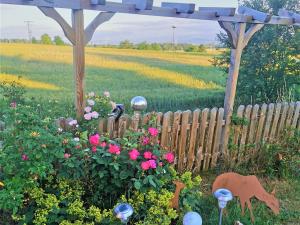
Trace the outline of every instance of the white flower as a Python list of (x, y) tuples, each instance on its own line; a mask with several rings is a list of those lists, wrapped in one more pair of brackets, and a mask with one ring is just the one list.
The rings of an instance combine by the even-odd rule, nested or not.
[(104, 91), (103, 96), (104, 94), (104, 96), (109, 98), (110, 96), (110, 92), (108, 91)]
[(92, 108), (90, 106), (87, 106), (87, 108), (86, 106), (84, 110), (86, 110), (84, 111), (88, 113), (91, 112)]
[(71, 120), (69, 123), (70, 126), (76, 125), (77, 124), (77, 120)]
[(95, 111), (94, 110), (91, 114), (92, 118), (98, 119), (97, 118), (99, 117), (99, 113)]
[(94, 100), (88, 99), (87, 101), (90, 106), (94, 106), (95, 105), (95, 101)]
[(73, 141), (79, 142), (80, 139), (77, 137), (73, 139), (75, 140)]
[(64, 130), (62, 128), (58, 128), (58, 132), (62, 132)]
[(95, 95), (95, 93), (93, 92), (91, 92), (89, 93), (88, 94), (89, 97), (94, 97)]

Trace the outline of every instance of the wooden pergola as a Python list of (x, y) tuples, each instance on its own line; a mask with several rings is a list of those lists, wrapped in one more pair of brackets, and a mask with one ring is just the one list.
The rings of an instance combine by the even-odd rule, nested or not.
[[(122, 3), (111, 2), (104, 0), (0, 0), (1, 4), (25, 5), (38, 7), (45, 15), (55, 20), (61, 27), (66, 37), (73, 44), (73, 59), (75, 86), (75, 101), (77, 117), (83, 116), (84, 100), (85, 53), (85, 47), (92, 37), (97, 28), (102, 24), (112, 18), (115, 13), (121, 13), (152, 16), (169, 17), (189, 19), (217, 21), (220, 25), (227, 33), (230, 39), (232, 47), (231, 52), (231, 58), (229, 68), (229, 74), (227, 82), (224, 104), (225, 118), (225, 128), (223, 133), (224, 137), (229, 135), (229, 125), (233, 109), (242, 51), (246, 47), (252, 36), (266, 24), (293, 25), (300, 25), (300, 15), (282, 8), (279, 12), (279, 16), (275, 16), (246, 7), (232, 8), (206, 7), (201, 7), (195, 10), (195, 4), (162, 2), (161, 7), (153, 7), (153, 0), (122, 0)], [(100, 12), (86, 28), (84, 26), (84, 17), (83, 10), (95, 10)], [(55, 8), (62, 8), (71, 9), (72, 13), (72, 25), (69, 25), (61, 15), (57, 12)], [(226, 149), (228, 143), (223, 143), (223, 149)], [(227, 137), (222, 140), (228, 140)], [(250, 24), (249, 28), (246, 24)]]

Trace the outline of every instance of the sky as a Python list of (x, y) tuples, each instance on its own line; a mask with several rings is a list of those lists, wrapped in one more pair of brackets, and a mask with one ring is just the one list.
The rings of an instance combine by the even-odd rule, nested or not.
[[(175, 39), (176, 43), (181, 43), (204, 44), (216, 42), (216, 35), (220, 30), (218, 23), (214, 21), (193, 20), (147, 16), (124, 14), (115, 14), (112, 19), (100, 26), (95, 33), (91, 42), (94, 44), (117, 44), (123, 40), (129, 40), (132, 42), (137, 43), (145, 41), (150, 42), (172, 42), (173, 33), (172, 26), (176, 26), (175, 35)], [(64, 35), (59, 25), (53, 20), (43, 15), (36, 7), (28, 6), (18, 6), (14, 5), (0, 4), (0, 38), (28, 38), (27, 24), (23, 21), (32, 21), (30, 26), (32, 31), (32, 36), (38, 38), (43, 34), (47, 33), (52, 37), (56, 35), (62, 36), (65, 41)], [(201, 7), (237, 7), (239, 0), (154, 0), (154, 6), (160, 6), (161, 2), (173, 2), (196, 3), (196, 8)], [(85, 10), (85, 26), (98, 14), (98, 12)], [(71, 14), (70, 10), (64, 9), (58, 9), (62, 16), (71, 24)], [(119, 2), (122, 0), (111, 0), (110, 1)]]

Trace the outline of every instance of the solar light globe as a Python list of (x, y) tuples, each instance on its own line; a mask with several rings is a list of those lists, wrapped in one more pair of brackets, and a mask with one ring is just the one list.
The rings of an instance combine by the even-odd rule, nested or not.
[(131, 103), (131, 108), (135, 111), (144, 111), (147, 107), (147, 101), (144, 97), (140, 96), (135, 96), (137, 97), (132, 98)]
[(183, 225), (202, 225), (202, 219), (200, 215), (196, 212), (189, 212), (185, 214), (183, 218)]
[(118, 204), (114, 209), (114, 213), (117, 218), (121, 220), (121, 222), (125, 224), (129, 221), (129, 217), (133, 214), (133, 210), (132, 206), (126, 203), (120, 203), (122, 204)]
[(231, 201), (233, 198), (232, 193), (227, 189), (217, 189), (214, 193), (214, 197), (218, 199), (219, 208), (222, 209), (226, 207), (228, 201)]

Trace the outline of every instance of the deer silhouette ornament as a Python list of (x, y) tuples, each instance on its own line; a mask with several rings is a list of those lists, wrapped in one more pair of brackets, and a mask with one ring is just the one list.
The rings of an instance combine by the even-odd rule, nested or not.
[(264, 202), (275, 214), (279, 214), (279, 201), (274, 197), (275, 192), (274, 191), (270, 194), (266, 191), (260, 183), (257, 177), (253, 175), (249, 176), (243, 176), (236, 173), (230, 172), (219, 175), (216, 179), (213, 184), (212, 190), (213, 194), (217, 189), (221, 188), (225, 188), (231, 191), (234, 196), (239, 197), (242, 210), (242, 215), (244, 215), (245, 204), (247, 203), (247, 206), (250, 212), (252, 222), (254, 222), (254, 217), (253, 213), (250, 199), (255, 196), (259, 200)]
[(173, 183), (175, 184), (176, 188), (174, 193), (174, 197), (171, 199), (170, 203), (171, 207), (177, 209), (175, 210), (179, 210), (179, 198), (181, 190), (185, 188), (186, 185), (183, 183), (179, 181), (174, 181)]

